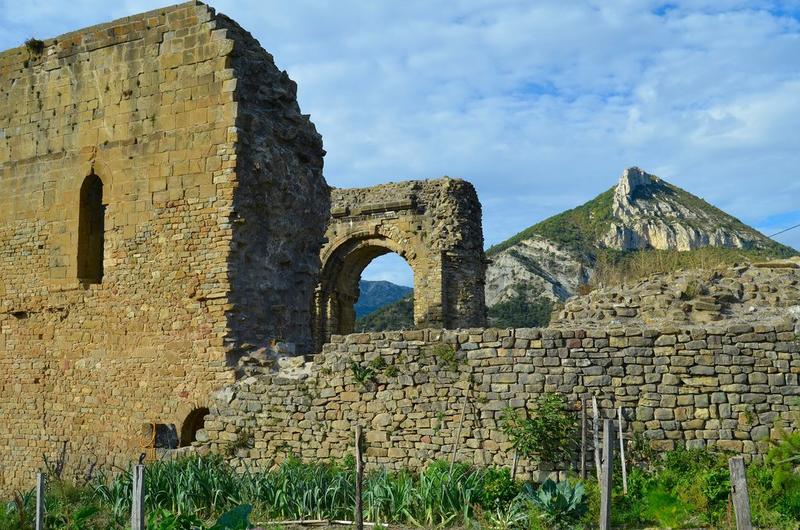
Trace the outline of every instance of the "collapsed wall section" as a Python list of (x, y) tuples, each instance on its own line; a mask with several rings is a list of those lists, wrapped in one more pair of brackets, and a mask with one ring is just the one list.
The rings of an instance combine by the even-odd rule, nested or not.
[[(642, 434), (654, 449), (667, 450), (679, 446), (727, 450), (752, 456), (763, 453), (771, 440), (795, 426), (800, 408), (800, 325), (795, 319), (755, 325), (731, 323), (717, 327), (619, 328), (606, 330), (535, 329), (440, 331), (428, 330), (359, 334), (335, 337), (316, 358), (312, 373), (306, 379), (287, 379), (277, 375), (245, 378), (216, 395), (202, 437), (212, 450), (230, 454), (234, 465), (267, 467), (291, 454), (310, 460), (343, 458), (352, 451), (354, 426), (363, 425), (367, 441), (367, 464), (416, 470), (437, 458), (450, 458), (455, 451), (459, 460), (478, 465), (510, 466), (514, 455), (510, 444), (498, 427), (505, 408), (531, 407), (543, 392), (560, 393), (574, 411), (581, 400), (596, 396), (605, 417), (614, 417), (616, 407), (623, 406), (631, 430)], [(548, 470), (523, 461), (520, 468), (531, 475)]]
[(231, 214), (233, 236), (228, 264), (231, 287), (228, 315), (231, 334), (229, 338), (234, 354), (246, 353), (249, 349), (262, 347), (271, 340), (287, 341), (295, 346), (298, 354), (312, 351), (311, 305), (320, 270), (318, 249), (322, 247), (330, 208), (330, 191), (322, 175), (324, 152), (321, 139), (308, 115), (301, 114), (296, 97), (297, 87), (287, 74), (276, 67), (271, 57), (252, 36), (230, 19), (220, 15), (217, 24), (235, 44), (229, 55), (229, 64), (234, 76), (237, 111), (235, 132), (236, 152), (236, 189)]

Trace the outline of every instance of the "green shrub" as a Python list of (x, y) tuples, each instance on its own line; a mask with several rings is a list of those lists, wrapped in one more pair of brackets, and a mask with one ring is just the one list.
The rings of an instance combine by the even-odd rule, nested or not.
[(375, 372), (379, 372), (385, 369), (387, 365), (386, 361), (383, 357), (379, 355), (372, 360), (369, 364), (369, 367)]
[(522, 418), (515, 409), (509, 407), (503, 412), (500, 428), (508, 437), (514, 447), (520, 455), (529, 458), (536, 458), (540, 461), (556, 464), (570, 461), (577, 446), (576, 441), (577, 423), (574, 414), (566, 410), (566, 403), (561, 395), (550, 393), (545, 393), (538, 397), (536, 409), (532, 411), (529, 417)]
[(451, 368), (456, 368), (458, 364), (456, 352), (452, 345), (443, 343), (439, 343), (431, 348), (431, 355), (438, 360), (440, 360), (447, 366)]
[(483, 470), (482, 482), (483, 486), (481, 494), (477, 501), (483, 509), (492, 510), (498, 510), (509, 505), (514, 498), (520, 493), (520, 486), (512, 479), (510, 470), (506, 468), (498, 468), (493, 467)]
[(42, 54), (45, 48), (45, 43), (41, 40), (32, 37), (25, 41), (25, 45), (30, 54), (38, 56)]
[(373, 369), (369, 367), (365, 367), (361, 366), (358, 362), (353, 361), (351, 364), (351, 369), (353, 376), (354, 380), (363, 387), (365, 387), (372, 382), (375, 376), (375, 373)]
[(800, 468), (800, 431), (796, 431), (791, 433), (782, 433), (780, 440), (774, 444), (767, 454), (766, 463), (774, 469), (773, 485), (773, 490), (777, 492), (781, 492), (800, 481), (800, 474), (797, 473)]

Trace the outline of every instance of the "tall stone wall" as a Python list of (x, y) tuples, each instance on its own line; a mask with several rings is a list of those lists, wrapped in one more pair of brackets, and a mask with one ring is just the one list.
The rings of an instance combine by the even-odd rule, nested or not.
[[(252, 38), (231, 21), (198, 2), (190, 2), (112, 22), (0, 53), (0, 304), (0, 491), (29, 486), (45, 455), (54, 458), (66, 441), (69, 470), (79, 471), (90, 462), (124, 465), (153, 442), (148, 427), (153, 423), (180, 426), (191, 411), (205, 406), (208, 394), (235, 379), (231, 364), (247, 344), (270, 347), (270, 338), (310, 344), (310, 307), (319, 259), (314, 243), (321, 241), (328, 212), (327, 188), (321, 175), (323, 153), (320, 139), (294, 99), (294, 85)], [(82, 182), (92, 174), (102, 181), (102, 281), (78, 278), (79, 218)]]
[(217, 16), (217, 24), (236, 45), (232, 49), (229, 63), (236, 81), (237, 114), (236, 118), (237, 188), (232, 207), (233, 240), (228, 265), (231, 283), (229, 325), (237, 350), (246, 352), (249, 344), (259, 346), (274, 338), (294, 343), (300, 353), (312, 352), (311, 300), (319, 278), (320, 262), (318, 250), (323, 244), (326, 224), (330, 214), (330, 191), (322, 175), (324, 152), (321, 138), (308, 116), (301, 114), (296, 97), (297, 86), (285, 73), (274, 66), (272, 57), (264, 51), (252, 36), (225, 16)]
[[(757, 455), (785, 428), (796, 427), (800, 414), (800, 324), (794, 319), (754, 325), (729, 322), (716, 327), (618, 328), (605, 330), (535, 329), (439, 331), (427, 330), (336, 336), (317, 357), (310, 375), (294, 380), (275, 375), (248, 377), (216, 394), (201, 437), (211, 450), (230, 454), (234, 464), (268, 466), (292, 453), (308, 460), (341, 458), (351, 452), (354, 426), (360, 423), (366, 431), (368, 465), (416, 469), (436, 458), (449, 458), (455, 450), (460, 460), (480, 465), (509, 465), (514, 454), (498, 425), (504, 409), (531, 406), (544, 391), (562, 394), (572, 408), (588, 396), (597, 396), (606, 417), (614, 415), (614, 407), (623, 406), (632, 430), (642, 434), (652, 447), (665, 451), (680, 444)], [(356, 379), (352, 362), (375, 373), (374, 381), (363, 384)], [(521, 468), (534, 477), (540, 469), (524, 461)], [(462, 411), (465, 418), (458, 437)]]

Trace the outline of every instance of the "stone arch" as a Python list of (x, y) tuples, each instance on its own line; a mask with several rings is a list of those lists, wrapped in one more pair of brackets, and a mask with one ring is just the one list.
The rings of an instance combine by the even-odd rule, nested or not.
[[(421, 256), (412, 248), (421, 242), (397, 241), (387, 234), (362, 232), (352, 233), (329, 246), (322, 257), (323, 262), (319, 287), (317, 292), (318, 324), (326, 340), (333, 334), (345, 334), (353, 332), (355, 323), (354, 305), (359, 297), (359, 281), (364, 270), (375, 258), (388, 253), (396, 253), (406, 261), (413, 272), (415, 293), (423, 293), (428, 283), (427, 272), (427, 256)], [(429, 298), (414, 295), (414, 323), (426, 322), (437, 309), (428, 305)]]
[(321, 274), (314, 301), (314, 331), (318, 348), (334, 334), (345, 334), (353, 331), (355, 320), (354, 305), (358, 298), (358, 284), (362, 271), (376, 257), (393, 251), (406, 260), (414, 273), (414, 323), (417, 328), (436, 328), (477, 327), (485, 324), (484, 285), (485, 266), (480, 205), (473, 187), (463, 180), (445, 178), (435, 180), (394, 183), (368, 188), (332, 190), (331, 218), (326, 235), (328, 240), (321, 250)]
[(84, 179), (80, 187), (79, 198), (77, 252), (77, 276), (80, 281), (91, 284), (97, 284), (102, 283), (105, 236), (105, 210), (107, 203), (103, 181), (93, 170)]
[(186, 447), (191, 445), (197, 438), (197, 432), (204, 428), (205, 418), (210, 412), (209, 407), (201, 406), (190, 411), (181, 424), (179, 435), (179, 447)]

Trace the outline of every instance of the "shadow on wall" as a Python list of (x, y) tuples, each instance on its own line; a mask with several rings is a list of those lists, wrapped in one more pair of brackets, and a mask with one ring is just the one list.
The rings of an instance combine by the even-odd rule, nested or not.
[(176, 449), (180, 447), (187, 447), (197, 440), (197, 432), (204, 428), (205, 418), (210, 412), (208, 408), (204, 407), (200, 407), (191, 411), (183, 422), (179, 431), (175, 424), (155, 423), (145, 423), (142, 429), (143, 447), (155, 449)]

